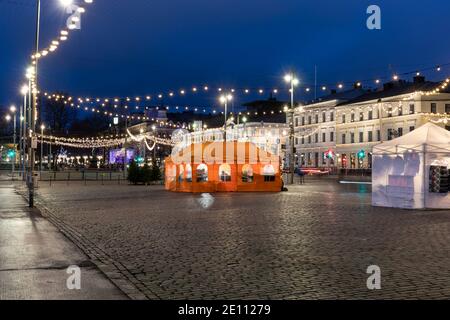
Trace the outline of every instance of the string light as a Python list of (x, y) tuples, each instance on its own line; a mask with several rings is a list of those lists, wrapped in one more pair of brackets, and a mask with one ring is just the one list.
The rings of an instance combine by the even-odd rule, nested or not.
[[(267, 92), (279, 93), (279, 88), (270, 88), (263, 86), (245, 87), (228, 89), (221, 87), (214, 87), (206, 84), (201, 87), (192, 86), (190, 91), (183, 89), (177, 90), (173, 89), (162, 92), (134, 97), (134, 100), (139, 101), (146, 100), (148, 101), (155, 97), (159, 99), (166, 97), (174, 98), (178, 96), (185, 96), (189, 91), (194, 94), (202, 92), (214, 94), (214, 91), (217, 92), (229, 91), (234, 93), (241, 93), (246, 95), (253, 93), (261, 95)], [(131, 97), (125, 97), (115, 96), (117, 97), (96, 98), (101, 101), (112, 100), (116, 102), (124, 101), (131, 102)], [(351, 83), (357, 87), (362, 87), (362, 81), (354, 81), (352, 82), (338, 82), (335, 86), (339, 89), (343, 89), (346, 83)], [(410, 74), (421, 75), (423, 71), (431, 70), (429, 68), (425, 68), (425, 69), (402, 73), (401, 75), (408, 75)], [(334, 85), (328, 83), (326, 84), (318, 84), (318, 88), (319, 86), (323, 92)], [(305, 85), (302, 87), (306, 93), (311, 92), (311, 85)], [(368, 82), (372, 81), (377, 85), (381, 83), (381, 78), (377, 78), (372, 80), (364, 80)], [(441, 71), (442, 66), (448, 66), (450, 63), (446, 63), (436, 68), (435, 71)], [(400, 79), (400, 74), (394, 74), (391, 79), (398, 80)], [(79, 97), (74, 100), (80, 99), (83, 99), (83, 97)], [(54, 41), (56, 45), (59, 41)], [(438, 86), (435, 91), (440, 87)]]
[[(49, 45), (31, 56), (32, 64), (35, 64), (35, 60), (40, 59), (47, 56), (49, 53), (53, 53), (57, 50), (59, 46), (61, 41), (67, 41), (69, 36), (69, 31), (76, 30), (74, 23), (79, 22), (79, 18), (75, 16), (72, 19), (72, 23), (67, 28), (60, 31), (59, 35), (52, 40)], [(81, 14), (86, 12), (86, 5), (77, 5), (77, 14)], [(70, 6), (72, 1), (64, 0), (63, 5), (66, 7)], [(92, 4), (94, 0), (83, 0), (84, 4)]]

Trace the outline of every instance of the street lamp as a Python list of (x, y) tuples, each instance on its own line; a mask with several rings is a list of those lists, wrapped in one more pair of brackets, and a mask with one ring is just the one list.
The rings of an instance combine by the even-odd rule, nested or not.
[(43, 125), (42, 123), (40, 127), (41, 131), (41, 146), (40, 163), (40, 170), (42, 173), (43, 165), (43, 135), (45, 127), (44, 123)]
[(13, 123), (14, 121), (13, 128), (13, 140), (14, 152), (14, 156), (12, 164), (12, 178), (14, 179), (15, 168), (16, 160), (16, 149), (17, 151), (16, 144), (16, 112), (17, 110), (15, 106), (14, 105), (10, 107), (10, 111), (13, 115)]
[(67, 7), (73, 3), (73, 0), (60, 0), (61, 5), (65, 7)]
[(292, 184), (294, 183), (295, 158), (294, 155), (294, 137), (295, 133), (294, 122), (294, 88), (299, 84), (299, 80), (292, 72), (284, 77), (285, 82), (289, 83), (290, 87), (291, 105), (287, 112), (289, 115), (288, 119), (289, 123), (290, 130), (289, 143), (290, 144), (289, 165), (290, 170), (289, 177), (289, 183)]
[[(144, 136), (141, 141), (142, 155), (144, 159), (144, 163), (146, 163), (146, 153), (145, 138), (146, 140), (145, 136)], [(144, 133), (144, 129), (142, 128), (140, 128), (140, 134), (142, 135)]]
[(21, 163), (22, 179), (26, 178), (25, 177), (25, 159), (26, 141), (25, 136), (26, 138), (26, 116), (27, 96), (29, 91), (29, 87), (27, 85), (23, 85), (20, 91), (23, 97), (23, 104), (20, 109), (20, 143), (20, 159)]
[(224, 139), (226, 142), (226, 138), (227, 122), (227, 106), (228, 102), (232, 100), (233, 98), (234, 97), (230, 94), (226, 94), (228, 95), (223, 95), (220, 97), (220, 101), (223, 105), (224, 103), (225, 124), (224, 125)]
[[(38, 81), (38, 61), (41, 54), (39, 51), (40, 29), (41, 7), (41, 0), (36, 0), (36, 14), (35, 37), (35, 44), (33, 58), (33, 65), (27, 71), (27, 78), (29, 79), (30, 105), (30, 114), (29, 121), (30, 137), (31, 139), (29, 149), (29, 164), (28, 181), (27, 181), (29, 196), (29, 207), (34, 207), (34, 197), (35, 179), (34, 175), (35, 157), (35, 151), (34, 138), (32, 134), (35, 130), (36, 123), (37, 107)], [(67, 6), (72, 3), (67, 0), (60, 0), (63, 5)], [(84, 0), (87, 2), (92, 2), (92, 0)]]

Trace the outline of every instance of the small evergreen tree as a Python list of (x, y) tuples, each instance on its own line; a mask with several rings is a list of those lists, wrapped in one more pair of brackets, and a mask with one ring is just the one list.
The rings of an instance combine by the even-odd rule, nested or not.
[(89, 168), (93, 169), (97, 169), (98, 167), (98, 160), (97, 155), (94, 155), (90, 161)]
[(128, 176), (127, 178), (129, 182), (135, 184), (135, 185), (139, 182), (140, 170), (138, 166), (134, 160), (130, 163), (130, 165), (128, 171)]
[(161, 179), (161, 171), (159, 167), (156, 162), (153, 162), (151, 170), (151, 181), (160, 181)]
[(152, 172), (150, 168), (147, 163), (146, 163), (141, 170), (141, 174), (142, 182), (145, 184), (150, 184), (150, 183), (152, 180)]

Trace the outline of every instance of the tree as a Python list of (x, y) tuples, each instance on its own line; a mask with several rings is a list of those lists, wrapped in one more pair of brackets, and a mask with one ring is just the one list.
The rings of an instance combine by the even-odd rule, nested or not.
[(156, 162), (154, 162), (152, 163), (151, 172), (151, 181), (160, 181), (161, 179), (161, 171), (159, 167)]
[(135, 184), (135, 185), (139, 182), (140, 170), (136, 162), (133, 160), (130, 164), (128, 171), (128, 176), (127, 178), (129, 182)]
[(150, 183), (152, 180), (152, 172), (148, 164), (145, 164), (141, 170), (142, 182), (145, 184), (150, 184)]
[(92, 169), (97, 169), (98, 167), (98, 159), (97, 155), (94, 155), (90, 161), (89, 167)]
[[(63, 99), (46, 99), (41, 105), (43, 106), (42, 111), (42, 122), (46, 124), (54, 134), (66, 134), (71, 125), (77, 118), (77, 113), (76, 109), (71, 107), (70, 104), (65, 104)], [(67, 94), (61, 93), (60, 96), (68, 96)]]
[[(41, 98), (39, 103), (42, 107), (42, 111), (41, 118), (40, 122), (46, 126), (46, 133), (59, 136), (66, 135), (68, 132), (68, 130), (77, 117), (77, 113), (76, 109), (71, 107), (70, 104), (65, 104), (63, 99), (46, 99), (45, 97), (43, 102)], [(58, 168), (56, 164), (58, 151), (58, 148), (53, 148), (52, 157), (53, 161), (52, 168)], [(58, 95), (67, 97), (69, 94), (62, 93), (58, 93)]]
[(71, 125), (70, 128), (72, 134), (87, 135), (95, 135), (99, 132), (102, 132), (108, 130), (111, 119), (102, 114), (93, 114), (88, 117), (74, 121)]

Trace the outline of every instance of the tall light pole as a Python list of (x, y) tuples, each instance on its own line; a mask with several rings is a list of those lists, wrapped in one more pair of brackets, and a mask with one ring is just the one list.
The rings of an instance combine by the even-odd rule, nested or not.
[(29, 167), (28, 180), (29, 206), (30, 208), (34, 207), (34, 197), (35, 179), (34, 175), (35, 159), (35, 149), (37, 146), (36, 140), (34, 135), (36, 123), (37, 107), (38, 81), (38, 59), (40, 55), (39, 52), (40, 23), (41, 7), (41, 0), (36, 0), (36, 21), (35, 44), (35, 49), (33, 62), (34, 74), (34, 81), (31, 81), (30, 92), (32, 93), (31, 106), (30, 126), (30, 130), (29, 157)]
[(224, 103), (224, 139), (226, 142), (227, 128), (227, 108), (228, 102), (232, 100), (233, 98), (234, 97), (230, 94), (226, 94), (228, 95), (223, 95), (220, 97), (220, 101), (223, 105)]
[[(157, 161), (156, 160), (156, 144), (153, 148), (153, 162), (152, 160), (153, 164), (151, 165), (156, 165)], [(154, 142), (156, 143), (156, 138), (157, 132), (156, 133), (157, 128), (156, 125), (152, 125), (152, 128), (153, 134), (155, 138)]]
[(124, 152), (125, 152), (124, 159), (124, 165), (123, 163), (124, 168), (123, 172), (123, 176), (126, 180), (127, 176), (127, 151), (128, 133), (128, 117), (129, 116), (125, 115), (125, 135)]
[(22, 178), (24, 181), (25, 177), (25, 159), (26, 151), (25, 153), (26, 147), (26, 119), (27, 97), (29, 89), (28, 85), (24, 85), (21, 89), (21, 93), (23, 96), (23, 104), (20, 111), (20, 140), (21, 138), (20, 148), (21, 164)]
[[(142, 150), (142, 154), (144, 161), (144, 165), (146, 162), (146, 151), (145, 140), (145, 136), (143, 136), (141, 144)], [(140, 135), (143, 135), (144, 134), (144, 130), (142, 127), (140, 130)]]
[(12, 179), (14, 179), (15, 170), (16, 160), (16, 154), (17, 150), (16, 143), (16, 119), (17, 121), (16, 112), (17, 110), (15, 106), (11, 106), (10, 109), (10, 111), (13, 115), (13, 139), (14, 153), (14, 157), (12, 163)]
[[(14, 179), (14, 160), (10, 161), (12, 162), (12, 166), (11, 175), (12, 173), (11, 179)], [(8, 122), (10, 122), (12, 118), (11, 115), (7, 114), (5, 117), (6, 122), (10, 123)], [(9, 156), (9, 150), (8, 152), (8, 158)]]
[(295, 159), (294, 150), (294, 138), (295, 134), (294, 119), (294, 115), (295, 111), (294, 106), (294, 88), (299, 84), (299, 80), (292, 74), (287, 74), (284, 78), (286, 82), (290, 84), (290, 91), (291, 103), (290, 108), (286, 111), (289, 116), (287, 119), (289, 124), (290, 129), (289, 142), (289, 180), (289, 184), (293, 184), (294, 182)]
[(42, 172), (43, 166), (43, 137), (45, 126), (46, 125), (41, 124), (41, 128), (40, 126), (41, 132), (41, 144), (40, 148), (41, 146), (40, 163), (40, 172)]

